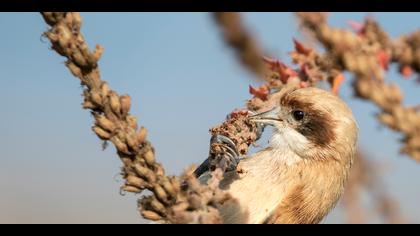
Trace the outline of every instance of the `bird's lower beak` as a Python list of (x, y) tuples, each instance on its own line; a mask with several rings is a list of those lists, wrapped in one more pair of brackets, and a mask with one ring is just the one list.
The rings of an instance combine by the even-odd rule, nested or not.
[(280, 108), (281, 107), (276, 107), (271, 110), (264, 112), (260, 113), (250, 116), (250, 119), (255, 122), (264, 124), (269, 125), (274, 125), (275, 122), (282, 122), (283, 120), (279, 118)]

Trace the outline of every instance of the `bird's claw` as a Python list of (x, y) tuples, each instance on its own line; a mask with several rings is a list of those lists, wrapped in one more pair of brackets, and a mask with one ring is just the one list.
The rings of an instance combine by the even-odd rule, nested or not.
[(210, 141), (210, 145), (221, 145), (225, 152), (221, 153), (214, 153), (210, 152), (209, 157), (209, 165), (211, 171), (218, 167), (222, 168), (226, 171), (230, 171), (235, 170), (238, 164), (241, 159), (237, 150), (235, 143), (229, 138), (223, 135), (216, 134), (212, 136)]

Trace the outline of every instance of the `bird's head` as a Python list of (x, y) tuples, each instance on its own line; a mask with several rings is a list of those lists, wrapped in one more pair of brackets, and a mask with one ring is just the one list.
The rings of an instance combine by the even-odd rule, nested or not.
[(312, 88), (306, 88), (291, 90), (283, 94), (279, 102), (272, 110), (251, 116), (253, 121), (274, 127), (273, 135), (270, 141), (271, 148), (278, 149), (289, 149), (304, 159), (310, 159), (325, 160), (326, 158), (341, 159), (352, 159), (354, 155), (358, 130), (356, 122), (350, 109), (339, 97), (331, 93), (321, 89), (310, 87)]

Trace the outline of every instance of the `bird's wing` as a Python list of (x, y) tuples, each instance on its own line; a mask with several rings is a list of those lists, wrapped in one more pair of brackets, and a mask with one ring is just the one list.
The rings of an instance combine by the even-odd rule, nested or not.
[(194, 172), (195, 177), (198, 178), (203, 174), (204, 174), (204, 173), (209, 171), (209, 160), (208, 158), (198, 167), (197, 168)]

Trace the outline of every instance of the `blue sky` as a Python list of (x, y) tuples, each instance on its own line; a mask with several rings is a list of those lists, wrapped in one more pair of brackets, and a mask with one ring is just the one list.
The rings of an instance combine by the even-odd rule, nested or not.
[[(47, 27), (38, 13), (0, 13), (0, 28), (2, 32), (0, 47), (0, 105), (1, 109), (0, 124), (0, 159), (0, 222), (18, 222), (35, 223), (40, 222), (143, 223), (136, 210), (136, 196), (119, 196), (121, 182), (118, 177), (120, 164), (113, 147), (101, 152), (101, 143), (90, 130), (92, 119), (87, 111), (81, 109), (81, 89), (79, 83), (64, 67), (64, 59), (49, 49), (49, 44), (40, 36)], [(226, 115), (235, 108), (242, 107), (248, 97), (248, 84), (259, 85), (237, 62), (232, 53), (223, 43), (213, 21), (207, 13), (81, 13), (84, 20), (82, 30), (91, 47), (98, 43), (106, 48), (100, 63), (102, 78), (120, 93), (129, 93), (133, 101), (133, 114), (138, 116), (140, 124), (148, 127), (150, 139), (157, 150), (157, 157), (171, 174), (178, 174), (191, 163), (199, 163), (207, 156), (209, 139), (208, 129), (222, 121)], [(352, 98), (350, 86), (352, 77), (348, 76), (340, 94), (352, 107), (360, 127), (360, 146), (372, 153), (375, 159), (384, 163), (384, 177), (388, 190), (400, 203), (403, 213), (415, 223), (420, 217), (420, 207), (417, 203), (420, 192), (415, 180), (420, 178), (420, 164), (398, 153), (399, 145), (397, 141), (401, 136), (379, 125), (373, 117), (377, 109), (371, 104)], [(245, 22), (266, 50), (280, 59), (288, 61), (287, 52), (292, 50), (292, 37), (304, 38), (298, 33), (295, 19), (291, 13), (244, 13)], [(371, 13), (393, 37), (419, 29), (420, 13)], [(418, 104), (420, 99), (417, 91), (420, 87), (412, 80), (401, 80), (393, 67), (386, 80), (398, 83), (405, 93), (405, 104), (410, 105)], [(331, 13), (330, 24), (345, 28), (347, 19), (362, 20), (366, 13)], [(336, 209), (324, 222), (336, 223), (343, 222), (340, 209)]]

